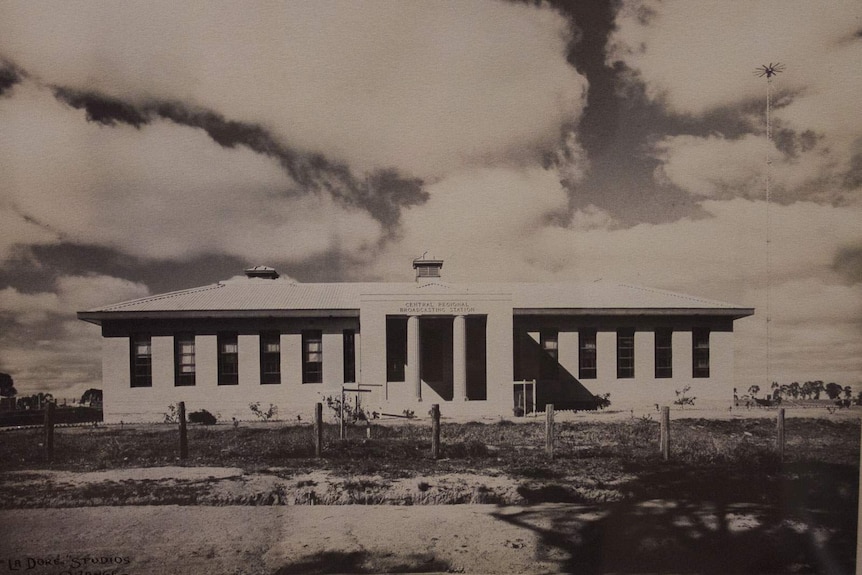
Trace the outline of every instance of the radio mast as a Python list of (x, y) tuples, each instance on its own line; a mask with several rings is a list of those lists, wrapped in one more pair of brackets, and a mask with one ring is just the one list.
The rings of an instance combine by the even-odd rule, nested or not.
[(771, 154), (772, 140), (771, 115), (772, 84), (775, 76), (784, 71), (784, 66), (779, 63), (771, 63), (767, 65), (762, 65), (755, 70), (755, 75), (759, 77), (766, 77), (767, 81), (766, 102), (766, 134), (767, 138), (766, 161), (765, 191), (766, 203), (766, 313), (766, 385), (770, 386), (772, 382), (770, 373), (770, 334), (771, 312), (770, 308), (771, 290), (770, 249), (770, 199), (771, 165), (772, 165)]

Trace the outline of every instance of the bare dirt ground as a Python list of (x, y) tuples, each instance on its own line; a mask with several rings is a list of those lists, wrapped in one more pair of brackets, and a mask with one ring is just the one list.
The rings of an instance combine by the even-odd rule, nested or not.
[[(477, 455), (456, 455), (451, 460), (414, 462), (392, 450), (368, 462), (345, 460), (333, 442), (331, 458), (320, 465), (300, 458), (284, 467), (249, 463), (240, 456), (225, 466), (209, 464), (228, 452), (182, 466), (159, 456), (146, 465), (135, 464), (136, 453), (98, 430), (69, 430), (68, 444), (83, 434), (106, 448), (108, 468), (74, 464), (20, 464), (0, 474), (0, 573), (82, 575), (187, 573), (248, 574), (426, 572), (507, 573), (852, 573), (855, 557), (859, 438), (858, 411), (788, 410), (787, 417), (799, 420), (790, 429), (807, 429), (788, 443), (792, 461), (765, 465), (762, 473), (720, 463), (700, 464), (698, 458), (667, 464), (656, 463), (653, 456), (604, 455), (603, 436), (586, 428), (561, 428), (559, 440), (571, 450), (550, 464), (528, 449), (508, 456), (499, 445)], [(691, 439), (685, 450), (710, 448), (712, 440), (699, 438), (707, 426), (715, 433), (741, 418), (731, 435), (734, 461), (757, 463), (770, 439), (756, 419), (774, 417), (774, 410), (753, 409), (713, 412), (675, 409), (672, 416)], [(655, 426), (643, 413), (558, 414), (558, 421), (629, 421), (623, 431)], [(257, 437), (226, 430), (199, 436), (229, 447)], [(490, 438), (513, 428), (491, 424), (481, 431)], [(597, 444), (600, 453), (579, 452), (576, 446)], [(0, 438), (30, 439), (22, 431)], [(725, 421), (710, 427), (702, 418)]]

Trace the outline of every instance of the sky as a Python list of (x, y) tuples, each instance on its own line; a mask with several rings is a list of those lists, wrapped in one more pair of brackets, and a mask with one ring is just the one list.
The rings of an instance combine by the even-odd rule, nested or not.
[[(755, 316), (736, 321), (736, 385), (819, 380), (862, 388), (862, 68), (862, 5), (854, 1), (553, 1), (549, 2), (352, 0), (261, 2), (52, 2), (0, 0), (0, 370), (12, 375), (20, 395), (43, 391), (71, 399), (100, 384), (100, 328), (75, 319), (75, 312), (152, 294), (203, 285), (235, 276), (248, 266), (269, 264), (296, 281), (410, 281), (412, 259), (426, 252), (443, 260), (448, 281), (614, 281), (660, 288), (756, 308)], [(780, 61), (785, 69), (768, 83), (755, 70)], [(769, 92), (771, 138), (767, 138), (766, 103)]]

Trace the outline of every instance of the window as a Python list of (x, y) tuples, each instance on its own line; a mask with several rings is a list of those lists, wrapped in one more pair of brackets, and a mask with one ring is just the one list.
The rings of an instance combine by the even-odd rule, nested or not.
[(194, 386), (196, 369), (195, 362), (195, 338), (193, 334), (178, 334), (175, 338), (175, 386)]
[(672, 329), (657, 329), (655, 332), (655, 378), (671, 378), (673, 374), (672, 367)]
[(131, 387), (152, 387), (152, 361), (151, 338), (149, 335), (134, 335), (131, 339)]
[(218, 385), (238, 385), (238, 342), (236, 334), (218, 334)]
[(387, 381), (392, 382), (401, 382), (405, 381), (405, 368), (407, 357), (407, 318), (401, 317), (387, 317), (386, 322), (386, 350), (387, 372)]
[(303, 360), (302, 364), (303, 372), (303, 383), (322, 383), (323, 367), (322, 331), (318, 330), (307, 330), (302, 332), (302, 338)]
[(540, 342), (542, 353), (540, 364), (540, 379), (547, 379), (554, 380), (558, 379), (559, 368), (558, 357), (558, 332), (555, 330), (540, 331)]
[(617, 331), (617, 378), (633, 378), (635, 374), (634, 355), (635, 351), (634, 346), (634, 335), (635, 333), (633, 329), (621, 329)]
[(579, 335), (579, 378), (584, 379), (595, 379), (597, 376), (597, 364), (596, 359), (597, 353), (596, 330), (580, 330)]
[(710, 377), (710, 366), (709, 339), (710, 333), (708, 329), (694, 329), (692, 334), (693, 352), (693, 369), (692, 376), (696, 378), (706, 378)]
[(345, 383), (352, 383), (356, 382), (355, 367), (355, 331), (351, 329), (343, 330), (343, 358), (344, 380)]
[(260, 379), (261, 384), (281, 384), (280, 364), (281, 360), (280, 345), (280, 336), (279, 332), (265, 332), (260, 334), (260, 366), (261, 370)]

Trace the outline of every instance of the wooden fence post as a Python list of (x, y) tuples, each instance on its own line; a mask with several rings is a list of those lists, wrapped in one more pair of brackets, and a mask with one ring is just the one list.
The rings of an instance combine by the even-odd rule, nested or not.
[(663, 460), (668, 462), (670, 454), (670, 431), (669, 429), (670, 413), (668, 405), (661, 408), (661, 421), (660, 448)]
[(322, 403), (319, 402), (315, 404), (314, 422), (313, 426), (314, 444), (315, 457), (319, 458), (322, 457), (323, 435), (322, 408)]
[(432, 440), (431, 453), (432, 459), (438, 459), (440, 456), (440, 413), (439, 404), (432, 404), (431, 410), (432, 422)]
[(784, 462), (785, 439), (785, 409), (781, 407), (778, 411), (777, 428), (776, 448), (781, 462)]
[(341, 393), (341, 399), (339, 409), (339, 439), (344, 440), (346, 436), (345, 421), (345, 410), (344, 406), (345, 398), (343, 387)]
[(552, 460), (554, 457), (554, 404), (546, 404), (546, 413), (545, 446), (547, 456)]
[[(858, 575), (862, 575), (862, 528), (859, 527), (862, 526), (862, 459), (860, 459), (859, 482), (859, 503), (857, 519), (857, 544), (855, 574)], [(860, 458), (862, 458), (862, 438), (860, 438)], [(862, 425), (859, 426), (862, 430)]]
[(54, 416), (55, 404), (52, 402), (48, 402), (45, 409), (44, 426), (44, 442), (45, 454), (48, 461), (53, 461), (54, 443)]
[(179, 439), (180, 459), (184, 460), (188, 458), (188, 444), (187, 437), (186, 414), (185, 405), (182, 401), (178, 403), (179, 433)]

